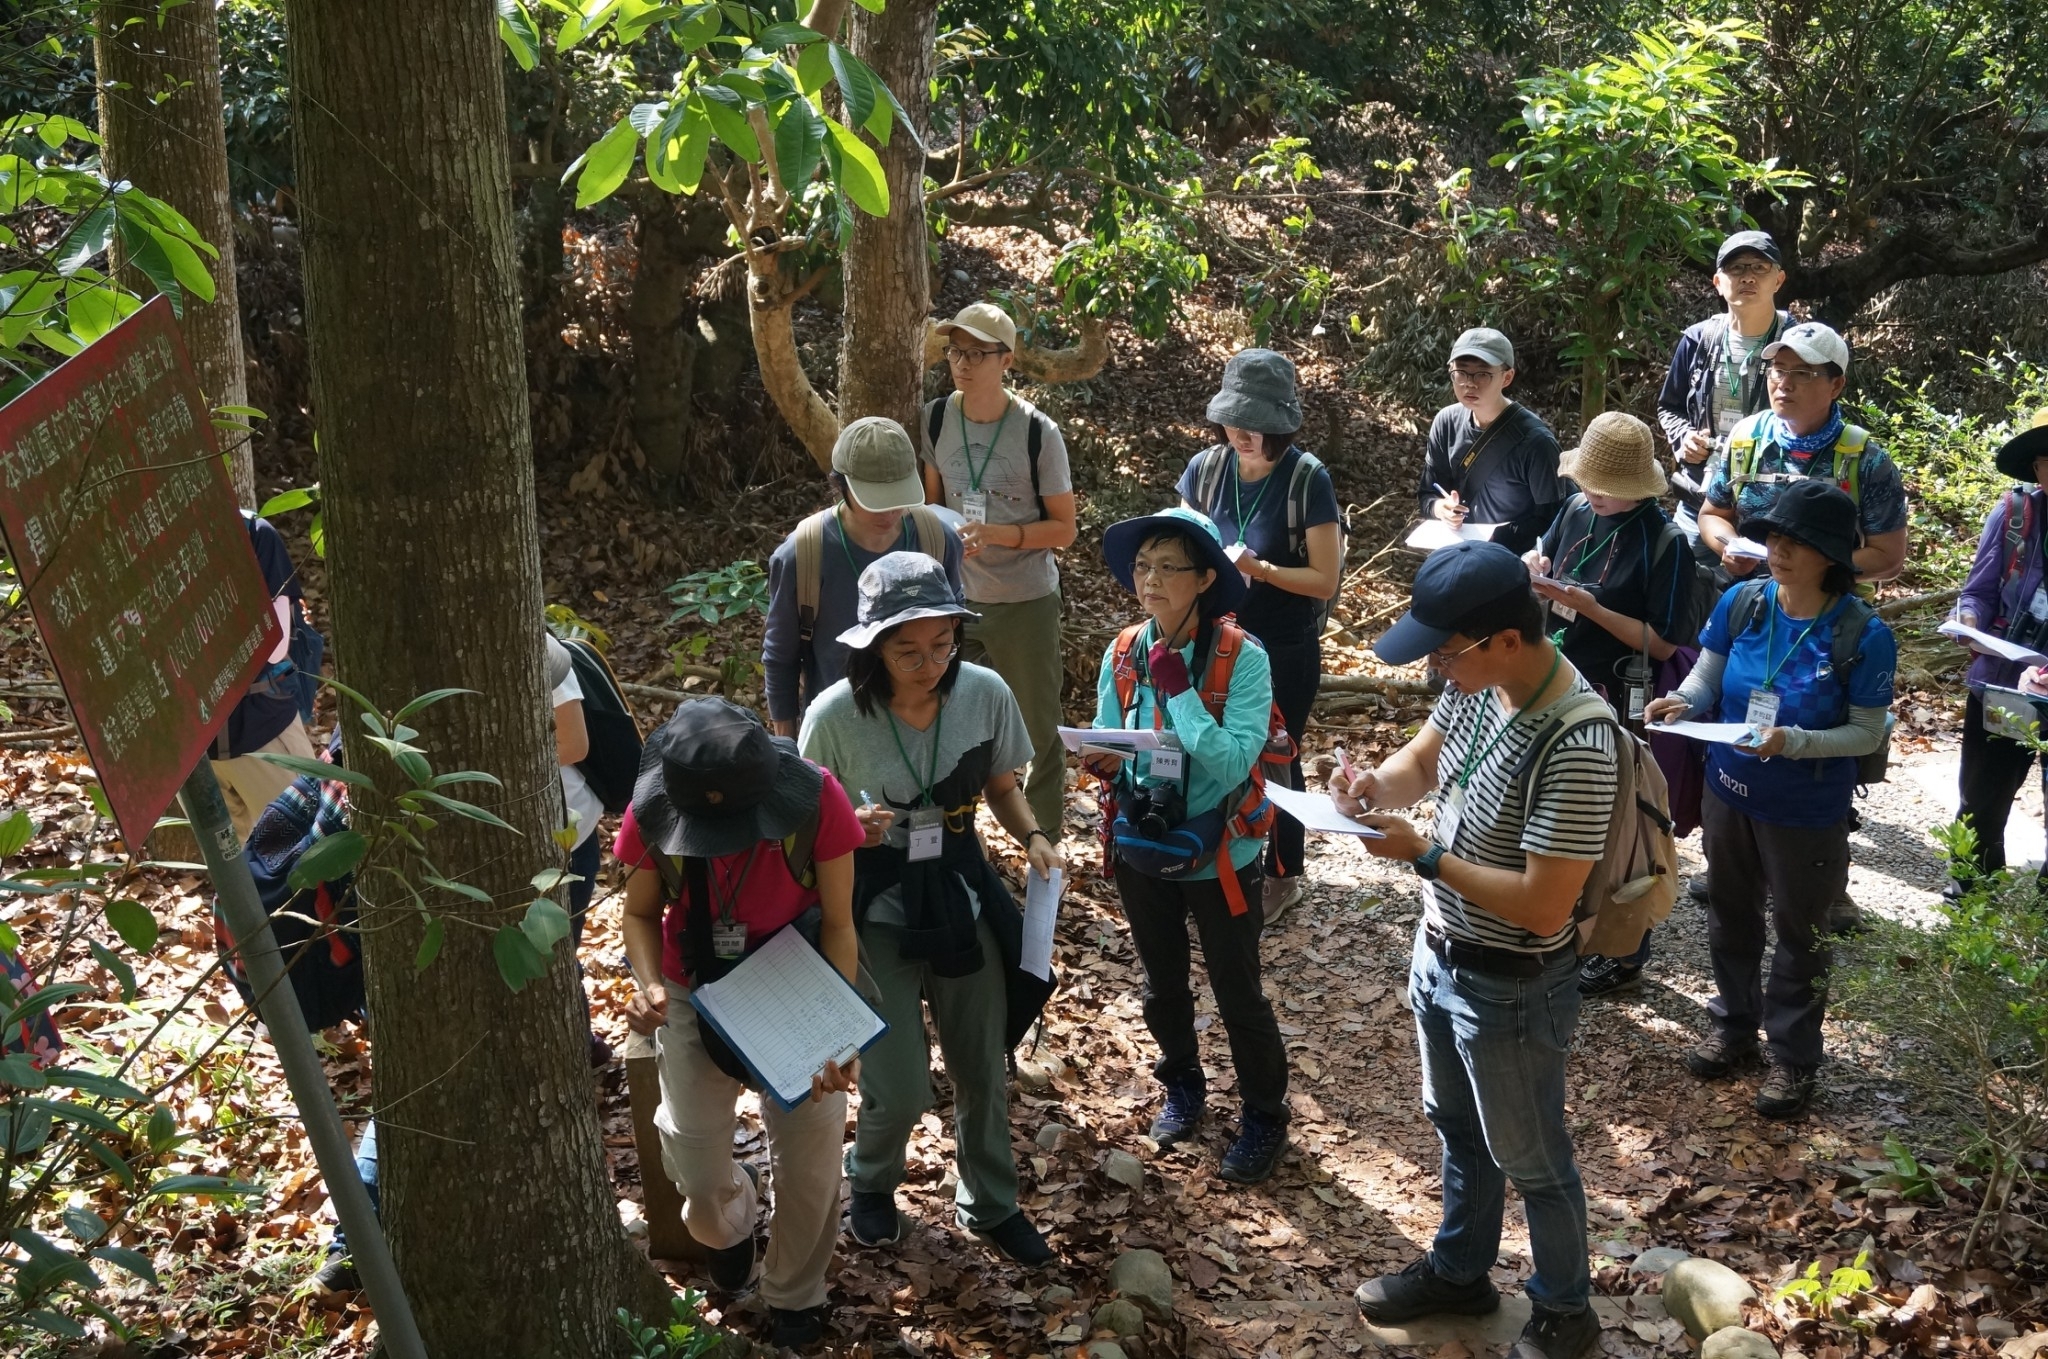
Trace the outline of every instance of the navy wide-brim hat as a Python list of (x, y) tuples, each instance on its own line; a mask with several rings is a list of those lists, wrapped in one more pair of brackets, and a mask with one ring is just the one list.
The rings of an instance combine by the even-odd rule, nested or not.
[(1464, 541), (1436, 550), (1426, 557), (1415, 575), (1409, 610), (1373, 644), (1376, 656), (1392, 665), (1408, 665), (1443, 647), (1458, 631), (1458, 624), (1482, 608), (1518, 591), (1531, 590), (1529, 570), (1519, 557), (1508, 548), (1490, 541)]
[(1857, 503), (1836, 485), (1817, 479), (1805, 479), (1784, 487), (1768, 509), (1743, 517), (1738, 527), (1741, 535), (1762, 543), (1771, 532), (1786, 535), (1815, 549), (1834, 562), (1854, 569), (1854, 554), (1861, 538)]
[(2030, 425), (2001, 445), (1996, 454), (1996, 466), (2001, 473), (2017, 481), (2036, 481), (2034, 462), (2039, 457), (2048, 456), (2048, 407), (2034, 413)]
[(681, 857), (714, 858), (741, 852), (764, 840), (781, 840), (796, 831), (817, 807), (822, 788), (822, 772), (799, 755), (794, 740), (771, 735), (753, 711), (718, 697), (687, 701), (646, 740), (630, 806), (645, 845), (651, 850)]
[(1243, 600), (1248, 585), (1221, 542), (1217, 527), (1206, 515), (1179, 505), (1154, 514), (1117, 522), (1104, 531), (1102, 546), (1104, 560), (1116, 580), (1127, 590), (1136, 593), (1133, 571), (1137, 551), (1148, 541), (1169, 528), (1179, 530), (1200, 555), (1195, 565), (1215, 570), (1218, 577), (1204, 597), (1203, 616), (1218, 617), (1234, 612)]

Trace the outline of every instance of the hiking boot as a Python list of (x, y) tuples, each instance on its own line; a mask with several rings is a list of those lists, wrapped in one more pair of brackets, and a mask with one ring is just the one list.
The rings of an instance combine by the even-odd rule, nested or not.
[(1437, 1274), (1426, 1254), (1397, 1273), (1382, 1275), (1359, 1285), (1353, 1296), (1366, 1320), (1380, 1325), (1397, 1324), (1428, 1315), (1445, 1314), (1476, 1316), (1488, 1314), (1499, 1308), (1499, 1293), (1486, 1275), (1464, 1285), (1449, 1282)]
[(1296, 905), (1305, 898), (1306, 890), (1305, 881), (1298, 875), (1286, 877), (1267, 877), (1263, 880), (1262, 895), (1262, 908), (1263, 928), (1272, 928)]
[(821, 1305), (803, 1309), (770, 1308), (773, 1327), (771, 1340), (774, 1348), (805, 1348), (823, 1340), (830, 1307)]
[(1590, 1306), (1574, 1312), (1564, 1313), (1535, 1307), (1518, 1341), (1508, 1352), (1507, 1359), (1579, 1359), (1593, 1352), (1598, 1342), (1602, 1325)]
[(1802, 1116), (1810, 1104), (1817, 1088), (1814, 1069), (1797, 1067), (1773, 1058), (1756, 1096), (1755, 1107), (1759, 1115), (1778, 1120), (1792, 1120)]
[(1951, 877), (1945, 879), (1941, 891), (1941, 897), (1944, 902), (1952, 904), (1960, 901), (1970, 889), (1971, 883)]
[(1643, 967), (1633, 966), (1620, 959), (1598, 956), (1586, 958), (1580, 969), (1579, 988), (1581, 995), (1588, 998), (1609, 995), (1641, 987)]
[(354, 1292), (362, 1290), (362, 1282), (350, 1258), (344, 1255), (331, 1255), (323, 1266), (308, 1282), (308, 1287), (322, 1293)]
[(1739, 1069), (1755, 1063), (1759, 1056), (1759, 1049), (1753, 1036), (1744, 1041), (1727, 1037), (1716, 1031), (1686, 1053), (1685, 1062), (1692, 1074), (1703, 1080), (1719, 1080), (1731, 1075)]
[(1704, 904), (1708, 903), (1710, 899), (1709, 878), (1707, 872), (1703, 871), (1692, 876), (1688, 886), (1688, 894), (1692, 900)]
[(1257, 1184), (1269, 1178), (1277, 1168), (1287, 1145), (1287, 1123), (1276, 1116), (1248, 1108), (1243, 1111), (1239, 1136), (1222, 1158), (1219, 1174), (1226, 1181), (1239, 1184)]
[(1149, 1135), (1162, 1151), (1193, 1137), (1205, 1113), (1205, 1088), (1198, 1080), (1167, 1084), (1164, 1108), (1151, 1125)]
[(590, 1037), (588, 1059), (590, 1067), (597, 1072), (609, 1066), (614, 1059), (614, 1049), (604, 1038), (593, 1033)]
[(1829, 909), (1827, 919), (1827, 934), (1839, 936), (1852, 936), (1864, 932), (1867, 927), (1864, 923), (1860, 908), (1846, 890)]
[(991, 1228), (973, 1232), (977, 1237), (989, 1243), (1010, 1260), (1030, 1268), (1041, 1267), (1053, 1261), (1055, 1254), (1021, 1210)]
[(895, 1204), (893, 1192), (865, 1191), (854, 1190), (851, 1194), (848, 1218), (850, 1231), (856, 1242), (865, 1247), (893, 1245), (902, 1239), (904, 1222)]
[[(727, 1293), (735, 1294), (744, 1290), (753, 1277), (756, 1255), (752, 1230), (742, 1242), (723, 1248), (707, 1248), (706, 1257), (707, 1272), (714, 1286)], [(752, 1182), (757, 1196), (759, 1192), (759, 1169), (752, 1164), (743, 1162), (740, 1167)]]

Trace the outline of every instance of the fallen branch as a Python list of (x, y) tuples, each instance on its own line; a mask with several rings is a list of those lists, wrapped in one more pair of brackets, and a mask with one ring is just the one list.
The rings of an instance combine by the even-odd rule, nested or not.
[(1357, 693), (1373, 693), (1391, 695), (1434, 697), (1438, 691), (1426, 682), (1362, 674), (1335, 675), (1326, 673), (1321, 679), (1321, 691), (1334, 694)]
[(30, 746), (43, 743), (51, 743), (77, 736), (78, 728), (74, 722), (50, 728), (9, 733), (0, 736), (0, 746)]
[(1888, 621), (1923, 608), (1951, 603), (1959, 596), (1960, 588), (1950, 588), (1900, 598), (1880, 603), (1875, 610), (1877, 616)]

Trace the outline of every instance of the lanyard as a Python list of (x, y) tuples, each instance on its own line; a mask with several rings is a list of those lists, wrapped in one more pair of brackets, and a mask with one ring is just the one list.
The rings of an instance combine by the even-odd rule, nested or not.
[(1739, 338), (1731, 316), (1726, 334), (1724, 346), (1724, 367), (1728, 395), (1732, 403), (1741, 403), (1743, 382), (1748, 376), (1759, 352), (1769, 340), (1776, 327), (1775, 323), (1748, 346), (1738, 370), (1735, 360), (1735, 346)]
[[(838, 529), (843, 554), (856, 581), (861, 573), (861, 569), (852, 556), (849, 543), (849, 536), (840, 508), (836, 505), (833, 510), (835, 523)], [(905, 546), (904, 540), (910, 528), (909, 519), (907, 515), (899, 526), (899, 547)]]
[(936, 782), (936, 771), (943, 720), (944, 707), (942, 703), (932, 731), (932, 749), (926, 776), (921, 781), (914, 765), (909, 758), (898, 729), (899, 721), (893, 711), (889, 711), (890, 729), (901, 759), (913, 782), (919, 789), (923, 806), (933, 806), (932, 791)]
[[(1581, 580), (1579, 574), (1592, 557), (1613, 542), (1616, 536), (1643, 512), (1640, 508), (1624, 518), (1599, 543), (1587, 548), (1576, 564), (1569, 568), (1569, 576), (1575, 581)], [(1612, 566), (1612, 553), (1610, 551), (1608, 561), (1604, 563), (1599, 583), (1605, 582), (1607, 572)], [(1591, 537), (1591, 527), (1581, 542), (1589, 541)]]
[(968, 437), (967, 424), (964, 413), (964, 396), (956, 406), (964, 459), (968, 467), (971, 491), (979, 493), (982, 488), (981, 484), (995, 453), (1004, 426), (1014, 403), (1006, 393), (1005, 409), (996, 424), (995, 431), (985, 448), (985, 452), (979, 471), (975, 468), (973, 458), (973, 447)]
[[(1825, 605), (1797, 638), (1792, 643), (1774, 666), (1770, 666), (1762, 682), (1762, 688), (1773, 691), (1775, 678), (1827, 613), (1828, 609)], [(1771, 613), (1766, 642), (1765, 660), (1768, 666), (1775, 639), (1775, 623), (1779, 610), (1774, 583), (1772, 588)]]
[[(1466, 757), (1456, 781), (1460, 789), (1467, 789), (1478, 767), (1508, 733), (1523, 713), (1530, 709), (1524, 708), (1507, 719), (1483, 749), (1478, 747), (1478, 737), (1483, 728), (1485, 714), (1483, 710), (1473, 739), (1468, 745)], [(1554, 660), (1534, 696), (1540, 697), (1554, 679), (1563, 659), (1561, 649), (1554, 648)], [(1485, 690), (1490, 710), (1492, 689)]]
[[(1232, 450), (1233, 505), (1236, 516), (1237, 543), (1244, 544), (1248, 521), (1241, 500), (1241, 480), (1238, 474), (1238, 466), (1234, 450)], [(1255, 516), (1266, 492), (1277, 478), (1277, 462), (1262, 483), (1251, 509), (1251, 515)]]
[(712, 892), (717, 904), (721, 920), (728, 925), (732, 923), (736, 906), (743, 894), (745, 884), (763, 843), (757, 841), (750, 850), (737, 878), (724, 887), (720, 886), (718, 873), (714, 872), (707, 875)]

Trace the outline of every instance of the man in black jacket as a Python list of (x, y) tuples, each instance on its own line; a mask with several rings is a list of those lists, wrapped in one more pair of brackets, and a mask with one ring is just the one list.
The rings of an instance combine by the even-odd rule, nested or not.
[(1419, 515), (1457, 526), (1465, 523), (1498, 525), (1491, 538), (1517, 554), (1529, 549), (1549, 526), (1566, 494), (1557, 473), (1561, 449), (1548, 424), (1505, 394), (1515, 379), (1514, 350), (1507, 336), (1492, 328), (1473, 328), (1458, 336), (1447, 364), (1456, 401), (1440, 410), (1432, 422), (1417, 494)]

